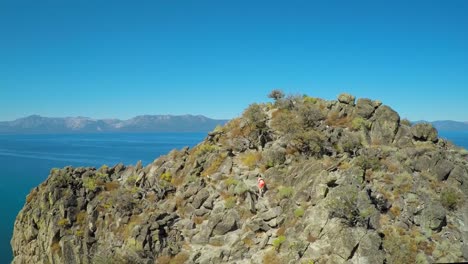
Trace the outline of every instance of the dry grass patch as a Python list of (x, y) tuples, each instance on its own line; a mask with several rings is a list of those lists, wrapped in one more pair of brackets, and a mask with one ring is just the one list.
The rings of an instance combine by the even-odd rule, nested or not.
[(259, 152), (249, 152), (241, 155), (240, 159), (243, 165), (244, 165), (250, 168), (250, 169), (254, 169), (260, 162), (262, 158), (262, 154)]
[(224, 152), (223, 154), (217, 156), (210, 164), (208, 168), (204, 171), (203, 170), (202, 176), (208, 176), (218, 171), (219, 168), (225, 160), (227, 156)]
[(119, 188), (120, 187), (120, 183), (116, 181), (111, 181), (113, 182), (106, 182), (104, 185), (105, 190), (110, 192)]

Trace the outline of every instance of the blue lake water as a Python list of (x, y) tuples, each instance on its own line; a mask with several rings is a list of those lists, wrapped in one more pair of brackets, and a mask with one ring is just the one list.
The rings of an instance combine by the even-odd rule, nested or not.
[[(104, 164), (111, 166), (120, 162), (128, 165), (133, 164), (140, 160), (146, 165), (159, 156), (167, 153), (174, 148), (180, 149), (186, 146), (194, 146), (205, 137), (206, 133), (157, 133), (153, 134), (97, 134), (75, 135), (0, 135), (0, 211), (2, 212), (0, 220), (0, 263), (10, 263), (12, 259), (10, 243), (15, 217), (24, 204), (26, 196), (32, 188), (36, 186), (46, 179), (51, 168), (69, 166), (92, 166), (99, 167)], [(468, 132), (446, 132), (442, 131), (439, 136), (449, 139), (457, 145), (468, 148)]]
[(186, 146), (193, 146), (204, 139), (207, 133), (154, 133), (150, 134), (98, 134), (64, 135), (0, 135), (0, 210), (1, 214), (0, 223), (0, 263), (11, 263), (12, 255), (10, 243), (15, 217), (24, 204), (26, 195), (35, 187), (46, 179), (51, 168), (69, 166), (90, 166), (99, 167), (104, 164), (111, 166), (121, 162), (127, 165), (135, 164), (140, 160), (146, 165), (159, 156), (166, 154), (174, 148), (180, 149)]

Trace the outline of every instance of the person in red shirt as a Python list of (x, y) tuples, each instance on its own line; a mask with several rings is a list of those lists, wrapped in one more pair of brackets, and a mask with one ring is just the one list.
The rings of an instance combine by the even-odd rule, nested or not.
[(264, 195), (266, 185), (264, 179), (262, 177), (258, 177), (257, 182), (257, 184), (259, 192), (259, 196), (262, 197), (263, 197), (263, 193)]

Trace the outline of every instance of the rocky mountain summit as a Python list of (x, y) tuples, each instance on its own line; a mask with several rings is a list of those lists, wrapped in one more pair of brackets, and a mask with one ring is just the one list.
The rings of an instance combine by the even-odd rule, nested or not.
[[(411, 124), (382, 102), (341, 94), (337, 100), (328, 101), (307, 96), (285, 96), (278, 90), (269, 95), (275, 103), (251, 104), (240, 117), (209, 133), (204, 141), (191, 149), (174, 150), (144, 167), (140, 163), (133, 166), (116, 165), (112, 167), (52, 169), (49, 178), (27, 196), (25, 206), (17, 216), (12, 242), (15, 263), (302, 263), (422, 263), (468, 261), (468, 207), (465, 202), (468, 191), (467, 151), (439, 138), (436, 130), (429, 124)], [(259, 197), (256, 185), (258, 175), (265, 179), (268, 188), (263, 197)]]

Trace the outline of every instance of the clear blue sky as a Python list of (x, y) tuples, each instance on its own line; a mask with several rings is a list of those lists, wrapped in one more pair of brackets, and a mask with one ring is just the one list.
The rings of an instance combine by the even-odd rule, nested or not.
[(328, 1), (174, 1), (30, 0), (0, 0), (0, 120), (10, 120), (32, 114), (48, 116), (86, 116), (98, 118), (127, 118), (142, 114), (201, 114), (215, 118), (231, 118), (240, 114), (249, 103), (269, 100), (265, 97), (271, 89), (280, 88), (287, 93), (308, 95), (331, 99), (343, 92), (379, 100), (397, 110), (402, 116), (411, 120), (431, 120), (449, 119), (468, 122), (468, 1)]

